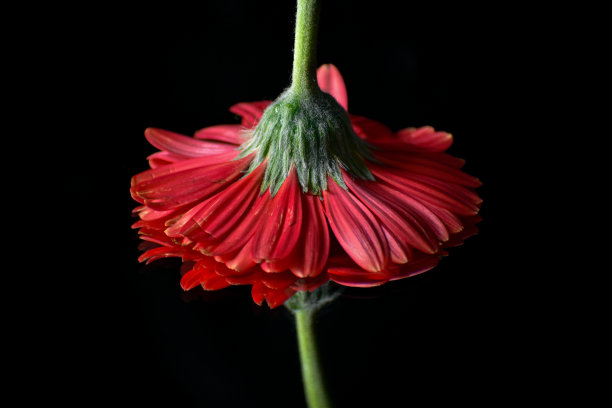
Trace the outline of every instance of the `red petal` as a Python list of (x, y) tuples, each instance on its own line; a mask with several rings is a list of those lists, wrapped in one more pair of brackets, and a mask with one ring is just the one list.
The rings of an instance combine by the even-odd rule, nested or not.
[(258, 101), (256, 102), (244, 102), (236, 104), (230, 107), (230, 111), (242, 117), (242, 126), (249, 128), (254, 127), (259, 121), (264, 111), (271, 102), (272, 101)]
[(240, 125), (216, 125), (201, 129), (195, 132), (194, 137), (196, 139), (216, 140), (214, 141), (229, 143), (235, 145), (241, 145), (245, 140), (242, 131), (243, 127)]
[(439, 260), (439, 256), (423, 256), (420, 258), (412, 261), (402, 266), (398, 269), (393, 271), (392, 274), (393, 275), (390, 279), (391, 281), (405, 278), (409, 277), (414, 276), (427, 271), (433, 268), (438, 264)]
[(451, 235), (451, 239), (444, 244), (443, 248), (448, 248), (461, 245), (467, 238), (477, 234), (478, 229), (475, 225), (481, 221), (481, 217), (477, 215), (478, 216), (464, 217), (461, 220), (461, 221), (465, 227), (460, 231), (452, 236)]
[(294, 295), (296, 291), (289, 288), (282, 290), (270, 290), (266, 296), (266, 300), (270, 308), (273, 309), (284, 304), (285, 301)]
[(453, 136), (449, 133), (438, 131), (437, 133), (434, 128), (430, 126), (425, 126), (420, 128), (408, 128), (398, 131), (397, 134), (398, 139), (405, 143), (406, 143), (424, 150), (435, 152), (442, 152), (448, 149), (453, 144)]
[(431, 205), (428, 205), (428, 207), (444, 224), (449, 232), (453, 234), (459, 232), (463, 229), (463, 225), (460, 219), (448, 210)]
[(383, 162), (412, 175), (413, 174), (421, 175), (438, 179), (438, 180), (457, 185), (473, 188), (481, 187), (482, 183), (478, 179), (467, 174), (462, 171), (416, 154), (412, 154), (400, 156), (395, 155), (384, 152), (375, 153), (376, 158)]
[(356, 287), (367, 287), (378, 286), (387, 282), (391, 278), (391, 274), (387, 270), (383, 270), (376, 272), (367, 271), (360, 268), (350, 262), (341, 262), (337, 265), (333, 265), (328, 268), (328, 272), (330, 279), (342, 285)]
[(143, 183), (156, 181), (164, 177), (170, 177), (174, 176), (178, 173), (203, 167), (232, 161), (237, 157), (237, 152), (228, 152), (221, 154), (184, 160), (164, 166), (145, 171), (134, 176), (131, 181), (132, 186)]
[(187, 159), (183, 156), (171, 153), (164, 151), (160, 151), (162, 152), (157, 152), (152, 154), (147, 157), (149, 164), (152, 169), (166, 165), (174, 163)]
[[(248, 164), (250, 159), (246, 158), (219, 163), (205, 164), (198, 158), (157, 169), (149, 170), (149, 174), (142, 173), (134, 178), (134, 184), (131, 189), (133, 197), (155, 210), (170, 210), (186, 204), (205, 199), (222, 189), (230, 182), (239, 177)], [(175, 171), (171, 171), (166, 167), (173, 167)], [(191, 161), (195, 163), (186, 163)]]
[(171, 248), (164, 246), (160, 247), (157, 247), (149, 250), (140, 255), (138, 259), (139, 262), (144, 262), (145, 260), (147, 264), (156, 260), (169, 257), (180, 257), (184, 254), (184, 250), (180, 247)]
[(259, 305), (261, 305), (269, 289), (262, 283), (258, 281), (254, 283), (253, 284), (251, 291), (252, 297), (255, 303)]
[(398, 264), (403, 264), (409, 261), (412, 257), (412, 250), (406, 241), (400, 241), (396, 235), (396, 234), (390, 232), (389, 229), (383, 226), (383, 231), (385, 235), (389, 244), (390, 252), (390, 259), (393, 263)]
[(317, 71), (317, 81), (319, 86), (322, 91), (327, 93), (334, 97), (339, 104), (348, 112), (348, 100), (346, 87), (343, 79), (338, 69), (332, 64), (323, 64)]
[(235, 150), (235, 146), (230, 145), (225, 143), (221, 143), (205, 141), (182, 135), (172, 132), (155, 128), (147, 128), (144, 135), (151, 144), (161, 150), (187, 158), (192, 158), (224, 153)]
[(287, 288), (293, 284), (297, 279), (294, 275), (288, 271), (284, 273), (271, 273), (273, 274), (264, 273), (261, 280), (268, 288), (278, 290)]
[(350, 119), (354, 129), (358, 136), (370, 142), (374, 142), (378, 143), (387, 140), (397, 145), (398, 144), (394, 137), (393, 133), (386, 125), (371, 119), (362, 116), (350, 115)]
[(299, 240), (296, 246), (293, 263), (290, 266), (291, 271), (298, 277), (313, 277), (319, 275), (323, 270), (328, 258), (330, 246), (330, 240), (328, 227), (321, 201), (318, 196), (308, 195), (302, 195), (303, 217), (303, 224)]
[(196, 206), (187, 212), (171, 227), (165, 233), (170, 236), (184, 236), (194, 241), (209, 241), (212, 246), (211, 254), (221, 255), (235, 251), (243, 246), (255, 231), (253, 227), (259, 220), (257, 211), (260, 206), (255, 205), (257, 201), (265, 165), (260, 165), (247, 176), (234, 183), (221, 192)]
[(410, 197), (376, 182), (353, 180), (348, 176), (343, 177), (347, 185), (362, 202), (380, 219), (382, 224), (393, 234), (398, 242), (407, 242), (416, 249), (428, 253), (435, 253), (438, 248), (438, 240), (448, 240), (448, 233), (440, 220), (422, 204)]
[(452, 191), (457, 188), (447, 184), (442, 184), (438, 182), (436, 186), (426, 182), (427, 181), (437, 182), (431, 178), (427, 179), (419, 178), (419, 180), (414, 176), (410, 176), (391, 169), (371, 164), (370, 169), (377, 179), (383, 180), (391, 185), (396, 189), (418, 200), (443, 208), (455, 214), (464, 215), (472, 215), (478, 212), (479, 208), (469, 197), (462, 196), (459, 191)]
[(181, 279), (180, 284), (183, 290), (187, 291), (192, 289), (201, 284), (201, 275), (202, 271), (198, 268), (195, 267), (189, 271), (184, 275), (183, 275)]
[(330, 177), (328, 183), (328, 190), (323, 193), (326, 215), (336, 238), (349, 256), (361, 267), (370, 271), (379, 271), (385, 269), (389, 259), (389, 246), (379, 223), (370, 210), (351, 193), (344, 190)]
[(264, 196), (265, 204), (259, 216), (261, 220), (261, 228), (253, 238), (253, 257), (259, 261), (264, 260), (281, 260), (288, 257), (293, 250), (299, 237), (302, 224), (302, 215), (301, 188), (298, 182), (296, 171), (292, 168), (291, 172), (283, 183), (275, 196), (271, 197), (268, 189)]
[(247, 271), (257, 264), (256, 263), (251, 254), (252, 252), (252, 241), (249, 241), (247, 244), (234, 253), (214, 257), (217, 261), (222, 262), (230, 269), (237, 271)]

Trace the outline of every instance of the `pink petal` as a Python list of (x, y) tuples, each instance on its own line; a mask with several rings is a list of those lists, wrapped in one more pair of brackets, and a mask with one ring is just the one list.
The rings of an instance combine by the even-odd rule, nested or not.
[(219, 142), (223, 142), (235, 145), (241, 145), (245, 140), (244, 136), (242, 133), (243, 127), (240, 125), (216, 125), (201, 129), (195, 132), (194, 138), (197, 139), (213, 140)]
[(319, 86), (322, 91), (327, 93), (334, 97), (339, 104), (348, 112), (348, 100), (346, 87), (343, 79), (338, 69), (332, 64), (323, 64), (317, 71), (317, 81)]
[(302, 195), (303, 216), (303, 224), (299, 240), (296, 246), (293, 263), (289, 267), (294, 274), (299, 277), (313, 277), (319, 275), (323, 270), (328, 258), (330, 246), (330, 240), (327, 223), (321, 201), (318, 196), (306, 195)]
[(241, 123), (243, 127), (251, 128), (255, 126), (259, 121), (264, 111), (271, 102), (272, 101), (258, 101), (256, 102), (242, 102), (234, 105), (230, 107), (230, 111), (242, 117), (242, 123)]
[(235, 146), (224, 143), (200, 140), (161, 129), (151, 128), (145, 129), (145, 136), (151, 144), (161, 150), (187, 158), (193, 158), (235, 151)]
[(326, 214), (335, 237), (346, 252), (360, 267), (369, 271), (380, 271), (386, 268), (389, 258), (389, 247), (384, 234), (378, 221), (368, 208), (351, 193), (344, 190), (330, 177), (328, 183), (328, 190), (323, 193), (325, 209)]

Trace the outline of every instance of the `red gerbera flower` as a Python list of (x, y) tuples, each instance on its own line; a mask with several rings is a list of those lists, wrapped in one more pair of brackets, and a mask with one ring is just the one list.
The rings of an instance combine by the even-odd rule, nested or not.
[(318, 85), (327, 94), (316, 100), (292, 100), (290, 94), (284, 94), (276, 102), (262, 101), (235, 105), (229, 109), (242, 117), (241, 125), (221, 125), (204, 128), (191, 137), (159, 129), (147, 129), (144, 136), (161, 151), (149, 157), (150, 169), (132, 178), (131, 195), (143, 205), (135, 210), (141, 219), (133, 226), (140, 229), (141, 238), (159, 245), (140, 256), (142, 261), (174, 256), (193, 265), (180, 281), (185, 291), (201, 284), (207, 291), (237, 284), (251, 284), (253, 299), (260, 305), (265, 298), (270, 307), (279, 306), (298, 291), (313, 290), (330, 280), (348, 286), (367, 287), (415, 275), (433, 268), (449, 247), (461, 244), (465, 238), (475, 233), (481, 200), (474, 190), (482, 183), (461, 171), (464, 161), (444, 153), (452, 143), (452, 135), (429, 127), (407, 128), (394, 133), (383, 124), (361, 116), (347, 115), (348, 102), (344, 81), (334, 65), (323, 65), (317, 72)]

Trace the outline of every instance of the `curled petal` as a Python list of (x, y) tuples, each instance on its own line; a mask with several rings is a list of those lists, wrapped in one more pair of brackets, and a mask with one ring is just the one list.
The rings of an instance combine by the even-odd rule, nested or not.
[(272, 101), (258, 101), (256, 102), (244, 102), (236, 104), (230, 107), (230, 111), (242, 117), (242, 126), (248, 128), (254, 127), (259, 121), (264, 111), (271, 102)]

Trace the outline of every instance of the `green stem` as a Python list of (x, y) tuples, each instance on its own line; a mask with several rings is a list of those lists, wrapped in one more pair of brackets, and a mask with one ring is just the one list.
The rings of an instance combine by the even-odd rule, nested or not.
[(294, 54), (291, 90), (298, 94), (311, 94), (316, 93), (319, 89), (316, 78), (316, 47), (320, 5), (320, 0), (297, 0), (297, 7), (294, 50)]
[(303, 384), (307, 402), (309, 408), (329, 408), (330, 404), (325, 390), (322, 376), (317, 353), (316, 344), (313, 328), (313, 317), (316, 309), (312, 308), (303, 308), (294, 311), (296, 322), (299, 352), (301, 363)]

